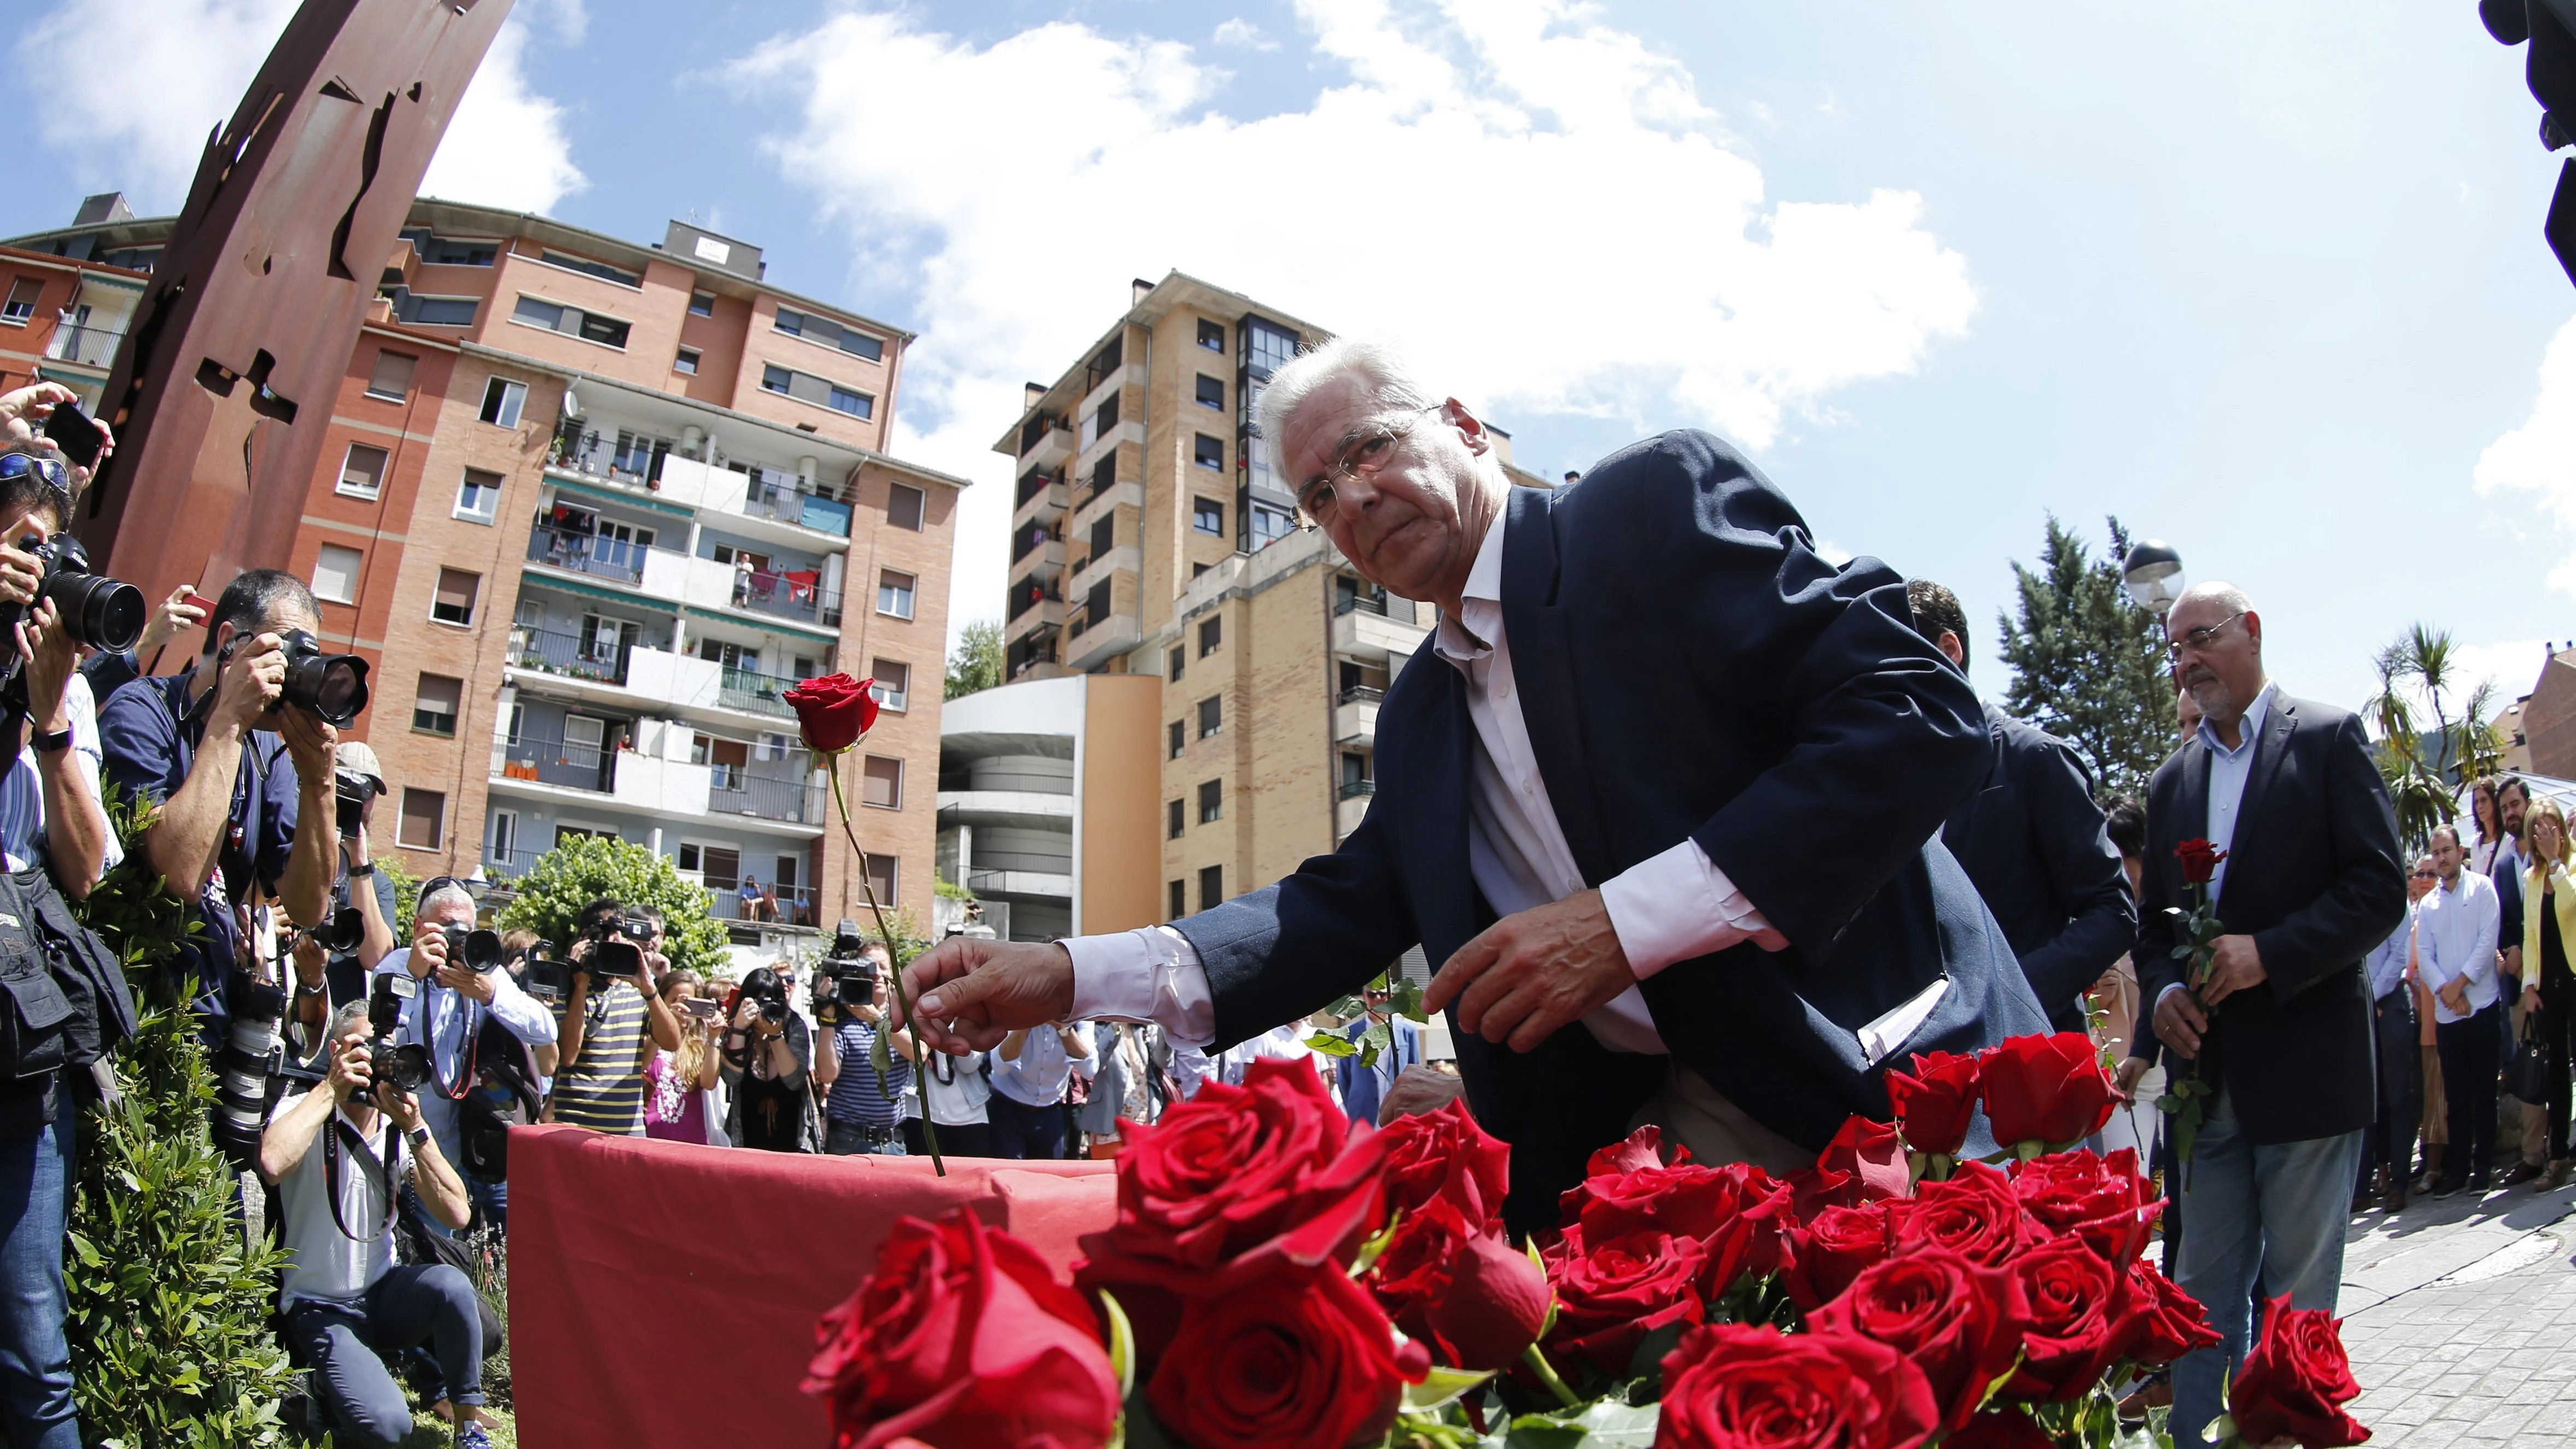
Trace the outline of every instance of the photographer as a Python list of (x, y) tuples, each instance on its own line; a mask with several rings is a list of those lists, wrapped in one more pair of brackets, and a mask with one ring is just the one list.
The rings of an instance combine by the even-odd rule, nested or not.
[(816, 1151), (813, 1105), (807, 1086), (813, 1039), (803, 1017), (789, 1007), (786, 985), (772, 967), (761, 967), (747, 973), (735, 997), (722, 1045), (722, 1078), (734, 1089), (725, 1132), (734, 1145), (783, 1152)]
[(422, 1118), (436, 1137), (445, 1160), (460, 1167), (465, 1162), (460, 1103), (475, 1088), (485, 1025), (490, 1022), (533, 1049), (541, 1073), (556, 1053), (557, 1025), (551, 1013), (523, 991), (507, 972), (497, 934), (485, 941), (491, 957), (481, 963), (460, 959), (459, 945), (471, 950), (477, 908), (465, 885), (447, 876), (424, 881), (417, 907), (412, 946), (390, 952), (370, 974), (405, 973), (420, 984), (417, 994), (403, 1001), (395, 1040), (428, 1047), (433, 1073), (427, 1088), (418, 1094)]
[(377, 756), (365, 742), (343, 740), (335, 750), (335, 812), (340, 842), (340, 874), (333, 887), (333, 920), (341, 909), (355, 909), (362, 930), (355, 950), (331, 951), (326, 968), (331, 1003), (336, 1006), (358, 998), (366, 992), (365, 980), (397, 946), (393, 924), (398, 915), (391, 878), (377, 870), (370, 851), (373, 809), (386, 790)]
[[(861, 957), (874, 967), (864, 984), (869, 996), (857, 1002), (834, 998), (817, 1006), (829, 1029), (821, 1038), (821, 1052), (813, 1067), (814, 1084), (827, 1091), (823, 1150), (830, 1155), (907, 1155), (908, 1147), (901, 1129), (901, 1101), (912, 1079), (912, 1037), (898, 1028), (887, 1039), (890, 1066), (880, 1073), (871, 1056), (879, 1037), (887, 1032), (884, 976), (892, 967), (882, 944), (869, 944)], [(844, 994), (859, 985), (860, 977), (843, 976), (838, 991)]]
[(343, 1442), (393, 1446), (412, 1433), (411, 1412), (384, 1356), (428, 1343), (441, 1383), (426, 1396), (455, 1405), (458, 1449), (490, 1449), (481, 1418), (482, 1324), (474, 1287), (465, 1274), (448, 1265), (393, 1265), (393, 1186), (406, 1178), (437, 1221), (454, 1230), (467, 1224), (470, 1210), (465, 1187), (426, 1125), (413, 1095), (373, 1079), (373, 1031), (367, 1002), (352, 1002), (333, 1017), (326, 1080), (300, 1096), (280, 1103), (259, 1143), (257, 1169), (280, 1193), (280, 1237), (289, 1254), (282, 1276), (281, 1310), (287, 1343), (313, 1371), (313, 1385)]
[(575, 969), (561, 1010), (560, 1063), (554, 1073), (549, 1119), (616, 1135), (643, 1136), (646, 1068), (652, 1047), (676, 1052), (681, 1040), (677, 1019), (651, 983), (668, 961), (661, 955), (661, 921), (608, 898), (587, 905), (578, 916), (578, 937), (567, 954)]

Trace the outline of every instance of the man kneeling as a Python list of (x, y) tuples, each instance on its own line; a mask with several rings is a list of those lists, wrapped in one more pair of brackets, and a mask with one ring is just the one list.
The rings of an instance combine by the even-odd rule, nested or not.
[(467, 1225), (469, 1200), (458, 1173), (441, 1155), (412, 1095), (371, 1081), (370, 1025), (364, 1000), (343, 1006), (331, 1023), (328, 1078), (310, 1092), (281, 1103), (262, 1136), (259, 1166), (264, 1179), (280, 1187), (281, 1239), (291, 1256), (283, 1276), (283, 1311), (288, 1341), (312, 1370), (315, 1396), (328, 1408), (343, 1443), (394, 1445), (411, 1433), (412, 1416), (384, 1356), (428, 1342), (443, 1381), (444, 1396), (456, 1406), (459, 1449), (489, 1449), (481, 1418), (482, 1329), (472, 1283), (454, 1267), (392, 1264), (393, 1185), (406, 1174), (433, 1217), (454, 1229)]

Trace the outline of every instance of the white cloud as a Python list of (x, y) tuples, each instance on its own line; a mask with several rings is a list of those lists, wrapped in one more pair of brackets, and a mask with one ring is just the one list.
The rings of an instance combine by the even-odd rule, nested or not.
[(1220, 46), (1261, 51), (1275, 50), (1279, 44), (1266, 36), (1256, 24), (1237, 16), (1220, 23), (1213, 32), (1211, 38), (1213, 43)]
[[(2537, 492), (2542, 509), (2563, 528), (2576, 529), (2576, 318), (2559, 328), (2543, 356), (2532, 413), (2523, 424), (2497, 438), (2478, 458), (2473, 477), (2481, 494), (2505, 488)], [(2576, 596), (2576, 556), (2571, 556), (2549, 575), (2550, 585)]]
[(1301, 110), (1238, 119), (1209, 104), (1223, 76), (1178, 43), (1112, 38), (1075, 23), (1046, 24), (984, 46), (922, 28), (911, 13), (848, 11), (762, 46), (732, 67), (737, 79), (800, 98), (800, 121), (767, 143), (777, 166), (860, 239), (859, 267), (907, 266), (919, 279), (921, 341), (907, 360), (910, 418), (937, 423), (900, 444), (905, 454), (995, 484), (969, 493), (955, 573), (958, 619), (992, 615), (1001, 591), (1009, 464), (986, 447), (1019, 414), (1023, 378), (1051, 379), (1127, 305), (1127, 279), (1179, 268), (1331, 329), (1385, 337), (1409, 348), (1424, 373), (1510, 419), (1551, 412), (1617, 417), (1640, 427), (1705, 424), (1759, 449), (1853, 381), (1913, 371), (1936, 339), (1963, 331), (1976, 302), (1963, 259), (1924, 229), (1921, 199), (1889, 190), (1851, 201), (1774, 201), (1682, 66), (1570, 0), (1449, 0), (1443, 10), (1376, 0), (1299, 0), (1299, 12), (1324, 74), (1348, 74)]
[(2548, 643), (2538, 639), (2471, 645), (2455, 644), (2451, 654), (2451, 685), (2446, 693), (2453, 709), (2482, 683), (2492, 682), (2495, 692), (2495, 708), (2505, 707), (2532, 690), (2546, 664)]
[[(583, 187), (587, 181), (574, 163), (563, 123), (563, 107), (532, 90), (523, 65), (530, 27), (524, 11), (507, 21), (460, 101), (419, 189), (423, 195), (539, 213), (550, 211), (562, 197)], [(545, 7), (557, 36), (578, 37), (587, 21), (578, 3)]]

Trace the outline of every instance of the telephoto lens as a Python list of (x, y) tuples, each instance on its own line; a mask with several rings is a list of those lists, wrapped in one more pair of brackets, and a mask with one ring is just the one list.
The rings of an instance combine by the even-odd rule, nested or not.
[[(389, 1048), (399, 1023), (403, 1002), (418, 995), (418, 984), (407, 972), (397, 971), (380, 971), (371, 977), (368, 1014), (372, 1038), (370, 1045), (371, 1083), (379, 1073), (391, 1081), (398, 1052)], [(350, 1101), (374, 1104), (372, 1086), (352, 1091)]]
[(266, 1125), (269, 1083), (283, 1068), (276, 1031), (287, 1000), (282, 987), (260, 981), (237, 969), (227, 977), (225, 994), (229, 1025), (226, 1044), (217, 1061), (217, 1109), (213, 1126), (218, 1146), (238, 1168), (255, 1163), (259, 1142)]
[(498, 932), (451, 923), (444, 928), (448, 963), (482, 974), (499, 969), (506, 958)]
[[(47, 541), (31, 534), (19, 539), (17, 547), (41, 561), (45, 569), (37, 597), (55, 603), (60, 621), (77, 643), (94, 650), (119, 653), (135, 647), (144, 627), (149, 607), (141, 591), (132, 585), (91, 573), (84, 548), (68, 533)], [(0, 605), (0, 637), (12, 636), (16, 625), (28, 616), (26, 605)], [(15, 677), (20, 660), (12, 648), (0, 663), (0, 678)]]
[(324, 924), (304, 933), (330, 953), (344, 955), (355, 953), (364, 941), (364, 920), (359, 911), (352, 907), (344, 907), (333, 912)]
[(346, 727), (366, 708), (369, 698), (367, 661), (356, 655), (324, 655), (318, 641), (306, 630), (290, 630), (281, 636), (287, 663), (280, 703), (301, 708), (336, 727)]

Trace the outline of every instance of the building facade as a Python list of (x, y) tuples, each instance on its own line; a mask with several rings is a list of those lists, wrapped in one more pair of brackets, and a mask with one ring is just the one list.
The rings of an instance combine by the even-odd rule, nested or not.
[(136, 222), (120, 194), (111, 193), (86, 199), (76, 221), (79, 246), (45, 247), (0, 243), (0, 393), (41, 381), (61, 382), (81, 398), (84, 412), (96, 413), (114, 358), (161, 248), (156, 240), (137, 240), (150, 225)]
[[(389, 786), (374, 832), (413, 872), (508, 881), (568, 834), (610, 834), (648, 845), (705, 885), (740, 937), (821, 929), (860, 913), (862, 871), (886, 905), (930, 921), (949, 562), (959, 480), (885, 454), (906, 331), (769, 286), (757, 248), (674, 221), (662, 244), (641, 246), (525, 215), (423, 199), (380, 278), (378, 306), (352, 352), (292, 556), (321, 601), (326, 642), (371, 660), (374, 702), (348, 733), (375, 745)], [(836, 670), (876, 677), (883, 713), (867, 740), (837, 763), (862, 847), (854, 853), (837, 826), (825, 765), (803, 749), (784, 692), (799, 679)], [(19, 240), (32, 253), (148, 246), (151, 224), (127, 222)]]

